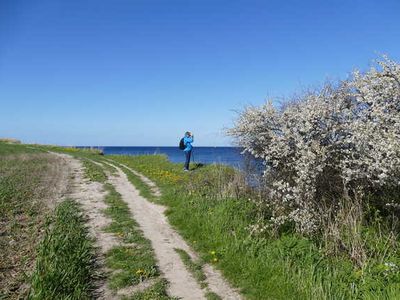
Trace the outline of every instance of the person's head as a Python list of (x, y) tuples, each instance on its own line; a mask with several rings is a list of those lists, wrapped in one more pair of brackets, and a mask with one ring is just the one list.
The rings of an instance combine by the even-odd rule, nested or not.
[(187, 131), (185, 134), (186, 137), (190, 137), (191, 136), (191, 132)]

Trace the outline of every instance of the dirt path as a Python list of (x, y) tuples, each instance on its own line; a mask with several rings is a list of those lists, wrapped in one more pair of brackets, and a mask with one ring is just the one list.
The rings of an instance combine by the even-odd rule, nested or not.
[(123, 171), (118, 167), (116, 167), (119, 176), (114, 176), (110, 177), (110, 181), (121, 195), (123, 199), (128, 205), (132, 213), (134, 218), (138, 223), (146, 238), (151, 241), (161, 271), (170, 284), (168, 293), (173, 296), (185, 299), (205, 299), (202, 290), (193, 277), (188, 271), (174, 248), (182, 248), (185, 246), (180, 238), (170, 227), (164, 214), (164, 210), (159, 206), (152, 203), (140, 196), (138, 190), (131, 184)]
[[(73, 199), (80, 203), (88, 219), (88, 226), (90, 234), (95, 238), (97, 247), (99, 251), (99, 260), (98, 262), (103, 273), (107, 272), (104, 266), (104, 255), (112, 248), (119, 245), (119, 242), (113, 234), (104, 232), (103, 228), (110, 224), (111, 220), (104, 215), (103, 210), (107, 208), (107, 206), (104, 202), (104, 197), (106, 194), (101, 183), (91, 181), (85, 178), (84, 177), (84, 169), (81, 161), (66, 154), (52, 153), (65, 162), (65, 165), (70, 168), (69, 173), (73, 175), (70, 182), (69, 191), (65, 194), (65, 198)], [(97, 287), (95, 294), (97, 299), (120, 299), (108, 288), (105, 280), (100, 280), (96, 283)]]
[[(197, 255), (170, 225), (165, 215), (166, 207), (150, 202), (139, 195), (139, 191), (132, 185), (121, 168), (133, 172), (149, 185), (156, 196), (161, 195), (160, 190), (150, 179), (124, 165), (109, 160), (103, 162), (111, 165), (117, 170), (116, 174), (108, 174), (110, 182), (121, 195), (123, 200), (127, 203), (133, 217), (139, 225), (145, 236), (152, 244), (160, 270), (169, 283), (168, 294), (173, 297), (192, 300), (205, 299), (206, 289), (202, 289), (199, 284), (185, 266), (175, 249), (181, 249), (187, 252), (193, 260), (198, 259)], [(69, 173), (74, 175), (71, 179), (71, 187), (64, 197), (74, 199), (80, 203), (88, 218), (88, 225), (91, 233), (96, 239), (96, 243), (100, 251), (100, 264), (103, 268), (102, 272), (108, 272), (104, 267), (104, 254), (113, 247), (119, 245), (118, 239), (112, 234), (102, 231), (112, 221), (104, 215), (103, 210), (108, 206), (103, 202), (106, 192), (101, 183), (93, 182), (84, 177), (84, 169), (81, 161), (66, 154), (55, 153), (70, 169)], [(204, 265), (204, 272), (207, 278), (208, 288), (223, 299), (242, 299), (239, 293), (234, 290), (223, 277), (220, 272), (209, 265)], [(96, 293), (96, 299), (118, 299), (122, 296), (127, 295), (141, 287), (128, 287), (118, 293), (112, 292), (107, 286), (105, 280), (99, 283)], [(102, 164), (92, 161), (97, 164)]]
[(153, 194), (157, 197), (161, 196), (161, 192), (157, 185), (151, 180), (147, 177), (133, 169), (125, 165), (120, 163), (116, 163), (116, 162), (109, 159), (105, 159), (107, 160), (109, 165), (115, 166), (116, 165), (120, 167), (124, 168), (131, 172), (138, 177), (146, 184), (149, 186)]
[[(150, 202), (141, 196), (138, 191), (129, 181), (126, 175), (119, 166), (129, 169), (128, 166), (112, 164), (117, 170), (116, 176), (111, 176), (110, 181), (121, 195), (123, 199), (128, 205), (132, 213), (134, 218), (140, 226), (146, 238), (150, 240), (154, 249), (159, 265), (160, 269), (170, 284), (168, 293), (172, 296), (184, 299), (205, 299), (205, 290), (200, 287), (191, 274), (186, 268), (175, 249), (181, 249), (187, 252), (193, 259), (197, 259), (197, 256), (183, 239), (170, 225), (165, 215), (166, 207)], [(204, 269), (206, 275), (210, 290), (217, 294), (223, 299), (241, 299), (241, 296), (233, 289), (229, 285), (219, 272), (209, 265), (206, 265)], [(141, 178), (145, 177), (140, 173)], [(145, 182), (150, 182), (148, 178)], [(155, 189), (155, 185), (151, 186)]]

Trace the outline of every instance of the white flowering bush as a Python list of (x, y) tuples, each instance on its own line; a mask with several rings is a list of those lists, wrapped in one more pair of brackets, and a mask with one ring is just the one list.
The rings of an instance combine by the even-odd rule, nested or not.
[(335, 84), (325, 84), (320, 90), (304, 94), (301, 99), (277, 109), (271, 101), (259, 107), (247, 107), (240, 114), (229, 134), (236, 138), (239, 145), (247, 152), (264, 161), (266, 168), (264, 174), (268, 195), (265, 200), (271, 210), (272, 216), (269, 221), (275, 226), (293, 223), (298, 232), (310, 234), (322, 229), (327, 218), (334, 218), (343, 201), (362, 203), (367, 195), (388, 187), (400, 186), (400, 65), (385, 57), (366, 73), (354, 72), (350, 79)]

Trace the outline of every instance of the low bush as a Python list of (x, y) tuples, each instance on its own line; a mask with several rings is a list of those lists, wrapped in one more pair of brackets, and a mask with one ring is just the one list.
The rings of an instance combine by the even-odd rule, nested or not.
[(293, 228), (296, 232), (313, 237), (322, 234), (328, 243), (332, 245), (338, 250), (344, 250), (357, 264), (362, 265), (368, 258), (364, 244), (363, 227), (383, 216), (385, 220), (379, 230), (390, 230), (380, 234), (397, 235), (400, 201), (399, 191), (400, 179), (400, 65), (386, 58), (377, 63), (376, 67), (363, 74), (357, 71), (347, 80), (342, 81), (337, 84), (327, 83), (319, 90), (307, 92), (279, 109), (269, 102), (260, 107), (248, 107), (240, 115), (235, 125), (229, 132), (248, 153), (263, 160), (265, 165), (264, 179), (266, 194), (262, 200), (268, 208), (268, 222), (256, 224), (258, 230), (286, 228)]

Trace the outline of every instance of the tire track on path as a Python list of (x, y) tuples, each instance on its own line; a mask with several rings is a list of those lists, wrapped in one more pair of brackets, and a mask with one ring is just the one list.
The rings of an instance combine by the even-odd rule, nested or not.
[[(83, 210), (88, 219), (87, 223), (90, 233), (94, 238), (99, 251), (98, 261), (100, 268), (100, 272), (104, 275), (108, 273), (108, 271), (105, 267), (105, 254), (112, 248), (119, 245), (118, 239), (111, 233), (104, 232), (104, 228), (111, 223), (111, 220), (105, 216), (103, 212), (107, 207), (104, 201), (106, 193), (101, 183), (91, 181), (84, 177), (84, 168), (81, 161), (69, 155), (60, 153), (50, 152), (64, 161), (70, 170), (69, 172), (72, 174), (70, 190), (63, 197), (73, 199), (82, 205)], [(107, 287), (107, 282), (103, 277), (95, 283), (96, 287), (95, 296), (96, 299), (119, 299), (119, 297)]]
[[(175, 249), (181, 249), (185, 251), (190, 255), (192, 259), (198, 259), (197, 255), (188, 245), (183, 239), (178, 232), (171, 227), (165, 214), (166, 207), (151, 202), (142, 197), (139, 192), (130, 182), (127, 176), (121, 169), (121, 167), (133, 172), (142, 178), (145, 183), (151, 182), (151, 189), (161, 195), (157, 186), (149, 179), (143, 175), (125, 165), (114, 163), (108, 163), (117, 169), (117, 174), (114, 176), (110, 176), (110, 181), (121, 195), (123, 199), (128, 205), (134, 218), (138, 223), (146, 238), (150, 240), (156, 255), (160, 269), (164, 276), (170, 283), (168, 292), (170, 296), (177, 297), (183, 299), (205, 299), (206, 290), (201, 288), (190, 272), (187, 269)], [(218, 295), (223, 299), (233, 300), (242, 298), (238, 292), (230, 286), (220, 273), (207, 263), (204, 268), (210, 290)]]

